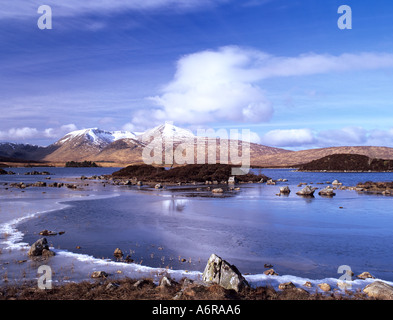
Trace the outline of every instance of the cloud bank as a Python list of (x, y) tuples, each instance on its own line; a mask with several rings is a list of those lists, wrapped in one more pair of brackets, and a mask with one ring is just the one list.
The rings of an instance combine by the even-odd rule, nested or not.
[(316, 131), (307, 128), (299, 129), (284, 129), (272, 130), (263, 135), (260, 140), (261, 144), (265, 144), (271, 146), (287, 148), (304, 148), (340, 146), (374, 146), (393, 145), (393, 128), (382, 130), (370, 130), (360, 127), (346, 127), (338, 129)]
[(13, 141), (22, 142), (26, 140), (35, 139), (48, 139), (46, 138), (54, 139), (58, 139), (62, 137), (69, 132), (77, 130), (77, 127), (73, 124), (69, 124), (56, 128), (48, 128), (43, 130), (39, 130), (35, 128), (26, 127), (20, 128), (12, 128), (6, 131), (0, 131), (0, 141)]
[[(272, 118), (274, 111), (272, 103), (268, 100), (262, 82), (272, 78), (308, 76), (320, 74), (327, 74), (365, 70), (374, 70), (393, 67), (393, 54), (368, 52), (355, 54), (347, 53), (337, 56), (325, 54), (308, 53), (293, 57), (283, 57), (271, 55), (262, 51), (234, 46), (227, 46), (212, 50), (206, 50), (186, 55), (180, 58), (176, 64), (176, 70), (172, 81), (166, 84), (158, 95), (147, 98), (156, 104), (155, 111), (138, 111), (133, 120), (132, 124), (138, 124), (141, 119), (154, 119), (159, 122), (170, 120), (176, 123), (190, 125), (215, 122), (260, 123), (267, 122)], [(311, 132), (303, 131), (292, 132), (307, 142), (313, 142), (309, 138)]]

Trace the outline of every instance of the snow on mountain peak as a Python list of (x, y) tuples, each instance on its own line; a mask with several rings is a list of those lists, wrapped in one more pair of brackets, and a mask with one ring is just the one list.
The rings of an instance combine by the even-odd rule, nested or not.
[(131, 138), (135, 140), (136, 136), (134, 133), (126, 131), (105, 131), (98, 128), (91, 128), (87, 129), (77, 130), (69, 133), (62, 138), (58, 143), (62, 144), (75, 138), (84, 137), (94, 144), (96, 145), (107, 144), (111, 143), (120, 139)]
[(178, 140), (191, 139), (195, 138), (195, 135), (189, 130), (178, 127), (173, 125), (172, 123), (167, 122), (164, 124), (162, 124), (153, 128), (153, 129), (148, 130), (139, 136), (143, 139), (148, 139), (152, 137), (156, 137), (159, 136), (163, 139), (171, 139)]

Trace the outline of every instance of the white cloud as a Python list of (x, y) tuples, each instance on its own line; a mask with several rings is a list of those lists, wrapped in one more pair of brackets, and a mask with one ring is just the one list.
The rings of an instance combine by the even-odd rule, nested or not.
[(253, 82), (257, 79), (254, 74), (255, 68), (254, 63), (264, 54), (253, 50), (244, 50), (237, 47), (224, 47), (216, 51), (202, 51), (182, 57), (177, 64), (177, 70), (173, 81), (164, 87), (162, 95), (149, 98), (162, 108), (161, 113), (156, 112), (156, 116), (166, 120), (170, 119), (178, 123), (185, 123), (189, 124), (206, 123), (218, 121), (229, 121), (257, 123), (269, 120), (273, 112), (270, 102), (266, 99), (264, 91)]
[(344, 54), (337, 56), (310, 53), (292, 57), (282, 57), (274, 56), (258, 50), (233, 46), (227, 46), (214, 50), (207, 50), (194, 53), (181, 57), (176, 64), (176, 71), (172, 81), (164, 86), (160, 94), (148, 99), (156, 103), (157, 108), (154, 112), (140, 113), (133, 119), (132, 124), (143, 118), (156, 119), (161, 121), (170, 120), (180, 124), (192, 124), (216, 122), (230, 122), (259, 123), (268, 121), (272, 117), (273, 108), (262, 87), (263, 80), (277, 77), (308, 76), (317, 74), (363, 70), (369, 70), (393, 67), (393, 54), (381, 53), (374, 53)]
[(393, 147), (393, 128), (382, 130), (370, 130), (360, 127), (343, 127), (345, 128), (319, 131), (308, 129), (281, 129), (269, 131), (261, 137), (261, 143), (266, 145), (278, 147), (301, 148), (344, 146), (386, 146)]
[(318, 138), (319, 144), (324, 145), (344, 146), (353, 145), (362, 145), (368, 141), (368, 131), (361, 127), (345, 127), (345, 128), (333, 130), (326, 130), (322, 131), (318, 134)]
[(275, 130), (272, 130), (266, 133), (261, 139), (261, 143), (267, 145), (279, 147), (295, 147), (315, 144), (317, 141), (312, 130), (308, 129), (279, 129)]
[[(113, 12), (123, 12), (126, 10), (137, 10), (142, 11), (159, 9), (164, 8), (176, 10), (186, 10), (213, 5), (229, 1), (227, 0), (142, 0), (85, 0), (81, 1), (73, 0), (60, 1), (56, 0), (47, 0), (43, 3), (52, 7), (52, 13), (58, 17), (67, 17), (88, 14), (99, 14), (106, 15)], [(8, 18), (15, 19), (36, 16), (38, 7), (42, 5), (42, 1), (35, 0), (31, 1), (19, 0), (14, 0), (2, 5), (2, 9), (0, 13), (0, 20)]]
[(60, 138), (71, 131), (77, 130), (77, 127), (73, 124), (69, 124), (56, 128), (48, 128), (41, 131), (35, 128), (26, 127), (20, 128), (12, 128), (7, 131), (0, 131), (0, 140), (11, 142), (16, 142), (23, 141), (28, 139), (31, 140), (44, 139), (49, 138), (56, 139)]
[(38, 134), (38, 130), (36, 128), (24, 127), (22, 128), (12, 128), (7, 131), (0, 131), (0, 140), (5, 140), (9, 139), (18, 140), (28, 139), (34, 137)]

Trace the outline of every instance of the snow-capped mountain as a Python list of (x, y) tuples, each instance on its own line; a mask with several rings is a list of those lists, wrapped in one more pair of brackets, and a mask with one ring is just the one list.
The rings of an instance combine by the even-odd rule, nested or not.
[[(197, 137), (189, 130), (178, 127), (169, 122), (140, 133), (125, 131), (107, 131), (97, 128), (92, 128), (74, 131), (67, 134), (56, 142), (47, 147), (39, 147), (23, 146), (23, 153), (13, 151), (18, 146), (9, 144), (0, 148), (0, 156), (14, 157), (21, 159), (38, 160), (57, 163), (63, 163), (69, 161), (85, 161), (83, 160), (111, 163), (115, 163), (121, 165), (132, 163), (143, 163), (142, 153), (147, 146), (152, 147), (151, 143), (154, 138), (154, 143), (162, 141), (163, 145), (163, 152), (167, 152), (167, 142), (173, 142), (173, 149), (177, 148), (181, 144), (189, 146), (194, 145), (198, 142)], [(289, 152), (288, 150), (264, 146), (257, 144), (251, 143), (250, 147), (251, 159), (263, 156)], [(215, 151), (217, 155), (218, 160), (220, 156), (220, 141)], [(205, 150), (206, 155), (211, 152), (208, 146)], [(239, 147), (243, 142), (239, 141)]]
[(61, 145), (67, 142), (77, 139), (81, 138), (85, 139), (95, 145), (99, 146), (103, 146), (111, 143), (118, 140), (123, 139), (134, 139), (137, 137), (134, 133), (127, 131), (106, 131), (96, 128), (89, 128), (91, 129), (86, 129), (74, 131), (67, 134), (61, 139), (56, 143)]
[(166, 140), (173, 139), (174, 142), (178, 142), (185, 141), (190, 139), (194, 139), (196, 136), (189, 130), (178, 127), (168, 122), (166, 123), (155, 127), (146, 131), (142, 133), (137, 136), (140, 141), (149, 141), (154, 138), (160, 138), (165, 141)]

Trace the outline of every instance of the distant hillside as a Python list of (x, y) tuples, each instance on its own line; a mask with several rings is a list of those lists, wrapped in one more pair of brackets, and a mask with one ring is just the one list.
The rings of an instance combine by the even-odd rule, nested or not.
[(312, 149), (279, 154), (261, 156), (252, 160), (255, 165), (266, 167), (297, 167), (302, 164), (305, 164), (318, 159), (334, 154), (352, 154), (363, 155), (375, 159), (382, 159), (393, 160), (393, 148), (386, 147), (364, 146), (353, 147), (335, 147)]
[(329, 156), (324, 157), (299, 166), (297, 170), (304, 171), (370, 171), (393, 171), (393, 160), (378, 159), (374, 159), (363, 155), (353, 154), (334, 154)]

